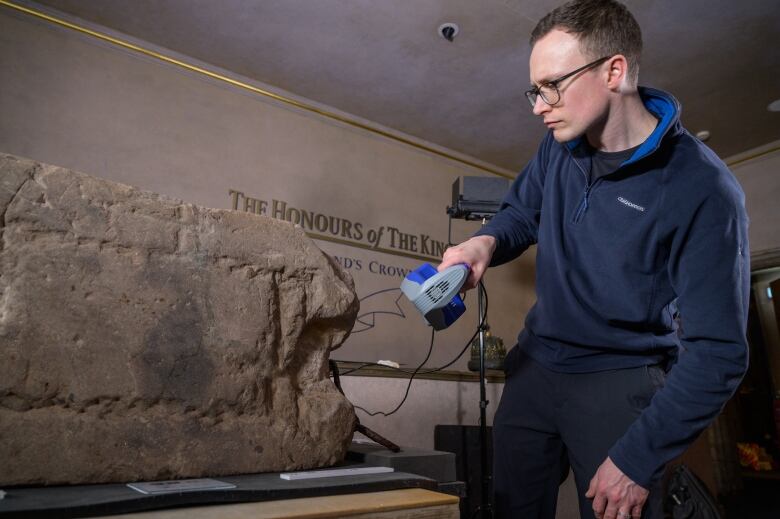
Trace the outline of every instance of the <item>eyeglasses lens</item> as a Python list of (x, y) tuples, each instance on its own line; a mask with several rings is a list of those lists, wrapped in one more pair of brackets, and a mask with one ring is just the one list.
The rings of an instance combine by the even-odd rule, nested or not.
[(546, 84), (534, 89), (526, 92), (526, 96), (532, 108), (536, 105), (537, 98), (541, 96), (544, 102), (549, 105), (555, 105), (560, 99), (560, 95), (558, 89), (553, 85)]
[(552, 106), (556, 104), (560, 99), (560, 95), (558, 90), (555, 86), (551, 85), (542, 85), (539, 90), (542, 98), (546, 103)]

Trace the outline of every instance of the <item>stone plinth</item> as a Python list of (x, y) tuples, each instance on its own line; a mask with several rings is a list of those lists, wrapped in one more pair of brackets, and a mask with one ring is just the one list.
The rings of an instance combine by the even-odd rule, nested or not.
[(327, 374), (328, 353), (343, 342), (353, 325), (358, 306), (351, 278), (300, 230), (287, 223), (246, 213), (203, 208), (60, 168), (0, 154), (0, 386), (0, 485), (117, 482), (302, 469), (331, 465), (344, 457), (356, 420), (352, 406), (336, 389)]

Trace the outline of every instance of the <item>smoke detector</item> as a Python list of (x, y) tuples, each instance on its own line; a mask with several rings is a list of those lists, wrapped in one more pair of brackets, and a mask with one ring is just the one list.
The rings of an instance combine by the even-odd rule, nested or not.
[(438, 30), (438, 34), (442, 37), (451, 42), (452, 42), (459, 32), (459, 27), (456, 23), (448, 22), (439, 26)]

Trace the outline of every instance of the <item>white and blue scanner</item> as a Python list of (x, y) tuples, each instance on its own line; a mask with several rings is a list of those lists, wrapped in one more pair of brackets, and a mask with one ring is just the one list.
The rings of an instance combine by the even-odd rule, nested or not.
[(435, 330), (442, 330), (448, 327), (458, 319), (467, 309), (459, 293), (469, 274), (469, 267), (464, 264), (454, 265), (439, 273), (431, 264), (425, 263), (407, 275), (400, 287), (404, 295), (410, 300), (425, 319)]

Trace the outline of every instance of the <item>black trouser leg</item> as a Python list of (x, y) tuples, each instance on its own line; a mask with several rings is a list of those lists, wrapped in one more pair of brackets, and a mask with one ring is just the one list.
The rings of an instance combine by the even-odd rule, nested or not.
[[(496, 518), (554, 518), (561, 471), (566, 469), (566, 454), (574, 472), (582, 519), (593, 519), (592, 501), (584, 497), (591, 479), (598, 468), (606, 459), (609, 448), (619, 439), (647, 405), (658, 387), (659, 376), (649, 372), (660, 368), (646, 367), (582, 374), (557, 373), (547, 370), (515, 348), (507, 358), (507, 377), (504, 390), (494, 422), (494, 485)], [(642, 519), (662, 518), (660, 484), (654, 484), (643, 513)]]
[(553, 402), (544, 396), (552, 396), (554, 389), (545, 373), (534, 368), (515, 348), (507, 358), (507, 378), (501, 400), (494, 419), (493, 438), (494, 459), (493, 466), (493, 480), (496, 518), (554, 519), (561, 473), (567, 470), (564, 448), (559, 435), (553, 424)]
[[(558, 422), (575, 477), (578, 492), (581, 519), (593, 519), (592, 501), (584, 497), (590, 482), (599, 466), (606, 460), (609, 450), (639, 416), (658, 388), (655, 382), (659, 378), (650, 376), (649, 371), (660, 368), (643, 366), (636, 368), (581, 374), (561, 374), (561, 384), (565, 384), (565, 392), (568, 396), (559, 411)], [(660, 507), (661, 490), (659, 481), (650, 489), (651, 493), (641, 518), (652, 519), (663, 517)]]

